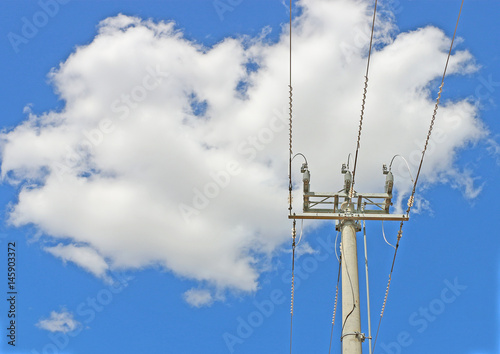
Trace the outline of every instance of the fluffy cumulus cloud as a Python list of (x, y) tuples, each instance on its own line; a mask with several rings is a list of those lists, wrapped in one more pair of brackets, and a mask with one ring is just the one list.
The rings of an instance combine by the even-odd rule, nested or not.
[(187, 303), (194, 307), (201, 307), (205, 306), (210, 305), (213, 301), (214, 300), (212, 295), (211, 292), (205, 289), (190, 289), (184, 293), (184, 298)]
[[(158, 265), (180, 276), (198, 281), (203, 289), (187, 292), (184, 298), (195, 306), (211, 303), (213, 295), (227, 290), (249, 292), (257, 290), (259, 276), (280, 246), (290, 237), (287, 218), (288, 108), (288, 33), (285, 26), (278, 42), (260, 38), (228, 38), (209, 48), (185, 39), (173, 22), (156, 22), (120, 15), (102, 21), (98, 34), (87, 46), (81, 46), (49, 74), (56, 91), (65, 104), (63, 110), (32, 115), (12, 130), (2, 133), (2, 179), (22, 187), (9, 215), (12, 225), (35, 225), (53, 245), (46, 250), (64, 261), (73, 262), (100, 278), (112, 270), (135, 269)], [(332, 192), (342, 188), (341, 165), (355, 148), (371, 20), (370, 1), (335, 0), (301, 0), (302, 12), (294, 21), (293, 70), (293, 149), (308, 156), (313, 191)], [(414, 174), (434, 106), (438, 80), (442, 74), (450, 39), (440, 29), (430, 26), (399, 34), (388, 15), (377, 23), (357, 176), (357, 191), (381, 191), (385, 182), (380, 167), (398, 153), (406, 157)], [(428, 185), (444, 179), (473, 198), (477, 193), (473, 175), (454, 166), (457, 151), (489, 135), (480, 122), (474, 102), (443, 97), (421, 177), (421, 182)], [(472, 54), (459, 48), (453, 52), (448, 74), (459, 75), (475, 71)], [(411, 185), (403, 162), (395, 159), (396, 187), (402, 197)], [(293, 166), (296, 211), (300, 210), (300, 161)]]
[(60, 311), (62, 312), (58, 312), (52, 311), (49, 318), (40, 320), (37, 324), (37, 327), (52, 332), (60, 332), (65, 333), (73, 331), (78, 328), (81, 324), (73, 318), (73, 314), (70, 313), (65, 310)]

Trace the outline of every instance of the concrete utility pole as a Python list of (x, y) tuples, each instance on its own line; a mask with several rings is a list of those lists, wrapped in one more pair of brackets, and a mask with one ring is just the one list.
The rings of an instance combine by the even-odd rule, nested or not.
[(371, 332), (366, 336), (361, 331), (359, 285), (356, 232), (361, 230), (360, 220), (383, 220), (404, 221), (408, 220), (408, 215), (402, 214), (391, 214), (389, 209), (392, 204), (393, 175), (384, 164), (383, 172), (386, 176), (385, 193), (358, 193), (352, 190), (352, 176), (345, 164), (341, 167), (344, 175), (344, 189), (337, 193), (316, 193), (310, 191), (310, 174), (307, 162), (302, 165), (304, 195), (303, 208), (303, 213), (290, 215), (289, 219), (307, 219), (338, 220), (337, 230), (341, 232), (342, 284), (342, 332), (341, 337), (343, 354), (362, 354), (362, 344), (366, 338), (370, 338)]
[(362, 342), (365, 337), (361, 333), (359, 282), (358, 277), (357, 245), (356, 236), (357, 224), (351, 220), (345, 220), (340, 223), (341, 233), (342, 276), (342, 322), (343, 326), (342, 337), (342, 354), (362, 354)]

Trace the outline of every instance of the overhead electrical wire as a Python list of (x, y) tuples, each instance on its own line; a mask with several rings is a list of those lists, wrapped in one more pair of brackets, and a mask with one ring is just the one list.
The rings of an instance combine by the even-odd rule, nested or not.
[[(335, 323), (336, 311), (338, 299), (338, 295), (339, 285), (341, 270), (341, 261), (342, 257), (336, 259), (338, 259), (338, 276), (336, 286), (335, 298), (332, 319), (331, 334), (330, 339), (329, 350), (329, 354), (331, 353), (331, 350), (333, 338), (333, 331)], [(336, 247), (336, 243), (335, 241), (335, 245)], [(338, 231), (337, 234), (338, 236)]]
[(382, 225), (382, 233), (384, 240), (387, 244), (395, 249), (396, 247), (387, 241), (387, 239), (385, 233), (384, 227), (383, 220), (381, 221)]
[(289, 82), (289, 144), (289, 172), (288, 170), (289, 178), (289, 193), (288, 197), (289, 207), (288, 207), (290, 216), (292, 212), (292, 174), (291, 170), (293, 149), (292, 151), (292, 125), (293, 101), (292, 97), (293, 93), (292, 80), (292, 0), (290, 0), (289, 28)]
[[(347, 163), (347, 169), (349, 170), (350, 165), (350, 161), (352, 158), (352, 154), (350, 153), (348, 154)], [(347, 194), (349, 191), (346, 191)]]
[[(409, 216), (410, 211), (414, 203), (414, 197), (423, 162), (435, 121), (443, 88), (448, 66), (457, 32), (459, 22), (463, 8), (464, 0), (462, 0), (461, 3), (459, 12), (447, 58), (440, 86), (429, 128), (418, 169), (414, 183), (411, 195), (408, 201), (408, 207), (406, 211), (407, 216)], [(397, 240), (390, 273), (382, 308), (381, 312), (376, 336), (374, 341), (372, 353), (374, 352), (378, 335), (379, 334), (380, 326), (384, 313), (391, 282), (392, 275), (399, 246), (400, 241), (402, 237), (404, 221), (401, 221), (399, 230), (397, 236)]]
[(296, 153), (292, 158), (292, 161), (296, 158), (294, 157), (301, 156), (304, 158), (306, 164), (308, 163), (306, 158), (305, 155), (299, 152), (300, 153)]
[[(353, 306), (350, 312), (346, 316), (342, 325), (341, 332), (341, 340), (342, 340), (344, 336), (343, 331), (344, 333), (344, 328), (347, 321), (350, 316), (354, 311), (356, 307), (356, 302), (354, 294), (354, 290), (351, 278), (347, 264), (348, 263), (345, 263), (345, 267), (348, 280), (350, 285), (352, 298)], [(343, 255), (344, 250), (341, 242), (341, 258), (345, 258)]]
[(355, 178), (357, 166), (358, 157), (363, 121), (365, 108), (368, 82), (368, 78), (370, 63), (372, 49), (373, 43), (374, 30), (376, 17), (377, 7), (377, 0), (375, 0), (372, 24), (370, 40), (367, 62), (364, 85), (362, 102), (361, 109), (360, 119), (358, 133), (356, 149), (354, 161), (351, 189), (349, 193), (349, 199), (353, 199), (354, 191)]
[[(360, 145), (361, 134), (365, 108), (367, 91), (368, 85), (368, 78), (370, 63), (373, 41), (375, 23), (376, 17), (377, 5), (378, 1), (375, 0), (374, 7), (372, 25), (367, 63), (365, 77), (361, 110), (356, 149), (352, 177), (352, 181), (350, 191), (345, 191), (348, 195), (350, 200), (352, 200), (354, 193), (354, 188), (356, 171)], [(351, 287), (353, 298), (353, 307), (351, 311), (346, 316), (342, 325), (341, 334), (341, 340), (343, 339), (343, 335), (344, 327), (350, 315), (352, 314), (356, 307), (355, 303), (354, 294), (352, 288), (352, 284), (350, 276), (348, 269), (346, 264), (346, 271)], [(349, 154), (347, 163), (349, 167)], [(342, 247), (341, 249), (341, 258), (342, 256)], [(332, 329), (333, 332), (333, 326)]]
[(339, 233), (337, 230), (335, 241), (334, 247), (335, 245), (335, 254), (338, 262), (340, 262), (340, 260), (339, 256), (337, 252), (337, 241)]
[[(414, 198), (418, 181), (437, 113), (447, 70), (463, 6), (464, 0), (462, 0), (457, 21), (440, 86), (429, 129), (415, 180), (413, 180), (409, 166), (405, 159), (413, 186), (412, 192), (408, 202), (408, 207), (406, 213), (409, 216), (410, 211), (414, 203)], [(289, 29), (290, 33), (289, 50), (289, 155), (289, 188), (288, 203), (289, 215), (292, 215), (292, 191), (293, 189), (291, 167), (293, 158), (299, 154), (293, 156), (292, 142), (293, 98), (292, 75), (292, 0), (289, 3), (290, 8)], [(365, 108), (368, 83), (368, 78), (373, 41), (374, 31), (378, 1), (375, 0), (371, 32), (362, 101), (360, 118), (352, 178), (351, 188), (349, 192), (349, 199), (352, 199), (354, 195), (354, 188), (360, 145), (361, 135)], [(402, 236), (403, 221), (401, 221), (396, 246), (391, 245), (395, 250), (392, 264), (379, 322), (373, 346), (370, 349), (374, 351), (389, 292), (391, 281), (400, 240)], [(290, 353), (292, 353), (294, 294), (294, 271), (296, 240), (296, 221), (294, 218), (292, 233), (292, 271), (291, 304), (290, 341)], [(332, 325), (332, 334), (335, 319), (335, 315), (338, 291), (338, 278)], [(342, 326), (342, 335), (345, 323), (356, 307), (353, 303), (353, 308), (346, 317)], [(339, 278), (340, 276), (340, 266), (342, 257), (342, 253), (339, 259)], [(346, 267), (347, 275), (351, 283), (350, 274)], [(392, 158), (390, 168), (395, 157), (400, 156), (397, 155)], [(385, 236), (385, 232), (383, 232), (385, 241), (389, 244)], [(302, 236), (302, 226), (299, 241)], [(331, 349), (331, 339), (330, 341), (330, 351)]]
[(370, 303), (369, 280), (368, 254), (367, 251), (367, 242), (366, 229), (365, 220), (363, 220), (363, 224), (364, 244), (365, 262), (366, 282), (367, 305), (367, 316), (368, 328), (369, 350), (369, 354), (372, 354), (372, 349), (371, 345), (372, 341), (371, 330), (371, 318), (370, 313), (371, 315)]
[[(289, 192), (288, 199), (289, 205), (288, 207), (290, 216), (292, 213), (292, 177), (291, 170), (293, 149), (292, 151), (292, 105), (292, 90), (293, 92), (292, 83), (292, 0), (290, 0), (289, 7), (290, 5), (289, 12), (289, 67), (289, 172)], [(294, 296), (294, 274), (295, 252), (296, 245), (295, 241), (296, 235), (296, 219), (293, 220), (292, 237), (292, 269), (291, 292), (290, 324), (290, 354), (292, 354), (293, 324)]]
[(293, 335), (292, 337), (293, 329), (293, 322), (294, 300), (294, 271), (295, 255), (296, 241), (295, 243), (296, 237), (296, 221), (294, 218), (293, 222), (292, 235), (292, 271), (291, 278), (292, 276), (291, 283), (291, 301), (290, 316), (291, 314), (290, 321), (290, 353), (292, 353), (292, 341)]
[(300, 246), (299, 245), (302, 239), (303, 233), (303, 225), (304, 219), (301, 219), (301, 228), (300, 232), (299, 239), (296, 244), (296, 246)]
[[(365, 107), (367, 90), (368, 84), (368, 78), (370, 61), (373, 41), (374, 28), (375, 24), (377, 4), (377, 0), (375, 1), (370, 41), (369, 52), (367, 62), (363, 95), (360, 119), (356, 149), (353, 172), (353, 177), (350, 191), (346, 191), (346, 193), (349, 193), (349, 198), (352, 199), (354, 192), (355, 175), (356, 173), (358, 156), (359, 152), (362, 127)], [(354, 310), (355, 306), (353, 301), (353, 308), (347, 316), (343, 323), (341, 335), (343, 335), (343, 329), (348, 318)], [(366, 243), (365, 240), (365, 262), (367, 267)], [(347, 274), (350, 282), (351, 281), (348, 270), (346, 267)], [(370, 320), (369, 312), (370, 312), (368, 304), (368, 320)], [(349, 159), (350, 155), (349, 153), (347, 165), (349, 169)], [(332, 335), (333, 333), (333, 327), (334, 321), (332, 321)], [(366, 269), (367, 275), (367, 282), (368, 280), (368, 269)], [(330, 338), (330, 351), (331, 349), (331, 344), (332, 338)], [(367, 296), (369, 300), (369, 294), (367, 289)], [(369, 333), (370, 343), (371, 341), (371, 336)], [(366, 229), (365, 231), (365, 238), (366, 236)], [(339, 270), (339, 276), (340, 274), (340, 268)], [(337, 301), (336, 298), (335, 305)], [(335, 311), (334, 314), (335, 317)]]
[(402, 155), (396, 154), (391, 160), (389, 167), (389, 171), (393, 170), (392, 169), (392, 164), (396, 157), (399, 157), (404, 160), (405, 163), (412, 183), (413, 185), (414, 181), (411, 171), (411, 170), (407, 161)]

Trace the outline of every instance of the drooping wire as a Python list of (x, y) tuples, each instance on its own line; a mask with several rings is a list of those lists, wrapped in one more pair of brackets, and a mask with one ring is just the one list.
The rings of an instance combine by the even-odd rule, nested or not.
[(371, 345), (372, 341), (371, 330), (371, 317), (370, 302), (369, 281), (369, 272), (368, 261), (367, 246), (367, 242), (366, 229), (365, 220), (363, 220), (364, 245), (365, 260), (366, 282), (367, 304), (368, 331), (369, 347), (369, 354), (372, 354), (372, 350)]
[[(341, 269), (341, 262), (342, 258), (341, 257), (337, 259), (339, 264), (338, 271), (338, 277), (336, 286), (336, 290), (335, 297), (333, 313), (332, 317), (332, 321), (331, 332), (329, 350), (329, 354), (331, 353), (332, 342), (333, 338), (333, 331), (335, 323), (336, 311), (338, 300), (338, 294), (340, 277)], [(336, 241), (335, 243), (335, 248), (336, 246)]]
[(411, 170), (407, 161), (402, 155), (396, 154), (391, 160), (389, 167), (389, 171), (393, 170), (392, 169), (392, 164), (396, 157), (400, 157), (405, 163), (408, 170), (409, 174), (412, 184), (414, 183), (414, 180), (412, 175)]
[[(348, 154), (347, 163), (347, 169), (349, 170), (350, 165), (350, 161), (352, 158), (352, 154), (350, 153)], [(347, 194), (347, 191), (346, 192)]]
[(291, 308), (290, 312), (291, 316), (290, 327), (290, 354), (292, 353), (293, 323), (294, 300), (294, 273), (295, 255), (296, 241), (295, 243), (296, 237), (296, 219), (293, 220), (292, 237), (292, 270), (291, 291)]
[(385, 241), (387, 244), (395, 249), (396, 247), (387, 241), (387, 239), (385, 233), (383, 221), (382, 219), (382, 231), (383, 237)]
[(300, 232), (299, 239), (296, 245), (297, 247), (300, 243), (303, 235), (303, 225), (304, 219), (301, 219), (301, 227)]
[[(408, 217), (414, 202), (414, 197), (418, 181), (426, 152), (435, 121), (440, 101), (448, 66), (457, 32), (459, 22), (463, 8), (464, 0), (462, 0), (457, 20), (449, 50), (440, 86), (433, 113), (431, 120), (429, 129), (424, 146), (416, 177), (413, 186), (412, 192), (408, 202), (408, 207), (406, 213)], [(394, 255), (390, 272), (384, 300), (378, 326), (377, 332), (373, 346), (373, 353), (375, 348), (376, 342), (379, 332), (382, 319), (387, 301), (389, 291), (396, 258), (399, 245), (403, 232), (403, 227), (404, 221), (401, 221), (396, 243)]]
[[(343, 338), (343, 333), (345, 325), (347, 321), (350, 316), (354, 311), (356, 307), (356, 303), (355, 299), (353, 286), (347, 263), (344, 263), (348, 280), (350, 285), (352, 298), (353, 306), (350, 312), (346, 316), (342, 325), (341, 332), (341, 338)], [(341, 252), (341, 258), (346, 258), (343, 255), (344, 250), (342, 246), (342, 241), (340, 246)]]
[(337, 252), (337, 241), (339, 233), (339, 232), (336, 233), (335, 244), (335, 254), (338, 261), (339, 263), (340, 261), (340, 260), (339, 256)]
[(352, 199), (354, 192), (354, 188), (356, 171), (359, 151), (363, 120), (366, 100), (367, 91), (368, 83), (368, 78), (370, 63), (372, 49), (373, 43), (374, 30), (376, 17), (377, 5), (378, 0), (375, 0), (372, 24), (370, 41), (369, 50), (367, 61), (366, 71), (365, 78), (362, 101), (360, 118), (356, 148), (352, 178), (351, 189), (349, 193), (349, 198)]
[(299, 152), (300, 153), (296, 153), (292, 158), (292, 161), (296, 158), (294, 157), (301, 156), (304, 158), (306, 164), (308, 164), (307, 160), (304, 154), (303, 154)]
[[(303, 227), (304, 219), (301, 219), (301, 229), (299, 239), (296, 246), (298, 246), (300, 244), (303, 234)], [(296, 156), (302, 156), (304, 158), (306, 166), (307, 164), (307, 159), (304, 154), (300, 153), (296, 153), (292, 158), (291, 161), (292, 163)]]

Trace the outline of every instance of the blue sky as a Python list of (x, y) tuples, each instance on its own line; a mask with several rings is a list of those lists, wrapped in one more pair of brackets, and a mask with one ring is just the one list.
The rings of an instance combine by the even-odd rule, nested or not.
[[(7, 271), (7, 243), (16, 243), (16, 347), (6, 344), (8, 302), (0, 305), (1, 353), (278, 353), (289, 352), (290, 266), (290, 227), (287, 212), (287, 135), (279, 115), (288, 106), (288, 68), (286, 38), (287, 9), (281, 0), (56, 1), (4, 1), (0, 2), (0, 35), (2, 74), (2, 159), (0, 261)], [(499, 121), (500, 53), (497, 45), (499, 2), (492, 0), (465, 1), (450, 75), (446, 80), (433, 143), (417, 194), (417, 210), (405, 227), (375, 353), (444, 353), (487, 354), (500, 352), (499, 244), (494, 210), (499, 192)], [(341, 189), (340, 164), (355, 147), (366, 52), (366, 22), (370, 14), (362, 10), (372, 2), (308, 0), (295, 10), (294, 45), (294, 149), (308, 156), (314, 190)], [(383, 186), (382, 165), (398, 152), (410, 160), (424, 138), (460, 3), (452, 0), (434, 1), (381, 1), (385, 15), (379, 24), (376, 51), (373, 58), (359, 165), (359, 188), (367, 192)], [(298, 354), (327, 352), (338, 267), (333, 245), (336, 235), (333, 224), (308, 222), (304, 226), (304, 237), (296, 264), (293, 351)], [(370, 279), (372, 328), (376, 329), (394, 250), (384, 242), (380, 222), (368, 222), (367, 227)], [(67, 163), (66, 149), (78, 149), (84, 141), (88, 147), (62, 176), (54, 172), (55, 163)], [(409, 184), (405, 169), (398, 169), (396, 189), (404, 205)], [(364, 269), (360, 265), (362, 331), (367, 333)], [(340, 351), (340, 310), (339, 306), (332, 353)], [(299, 163), (294, 169), (296, 208), (300, 208)], [(389, 241), (394, 243), (398, 225), (387, 222), (384, 226)], [(362, 256), (362, 233), (358, 233), (358, 252)], [(259, 145), (252, 145), (250, 136), (257, 136)], [(1, 288), (6, 295), (8, 279)]]

